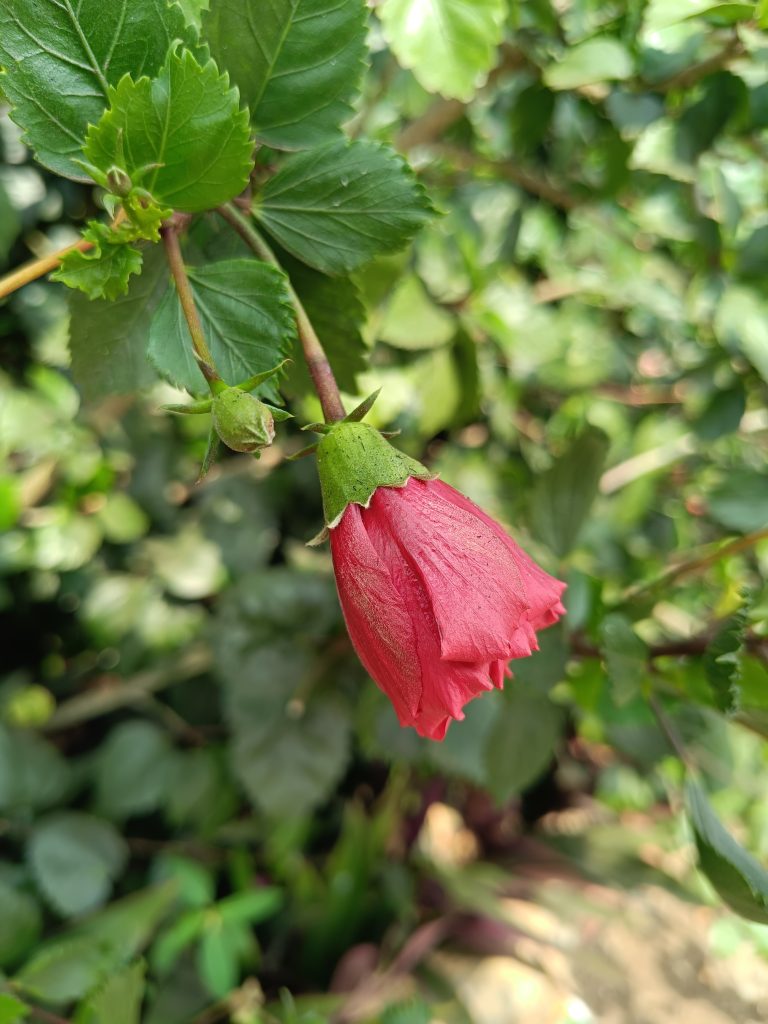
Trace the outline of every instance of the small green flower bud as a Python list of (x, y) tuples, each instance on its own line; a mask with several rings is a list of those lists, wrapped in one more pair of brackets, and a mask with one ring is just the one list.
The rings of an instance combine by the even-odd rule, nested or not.
[(110, 192), (115, 195), (124, 198), (128, 196), (133, 188), (133, 184), (129, 176), (126, 171), (116, 166), (112, 166), (107, 173), (107, 186)]
[(253, 396), (237, 388), (229, 388), (216, 395), (213, 399), (211, 409), (214, 427), (221, 440), (231, 449), (239, 452), (256, 453), (272, 444), (275, 436), (274, 417), (271, 409)]

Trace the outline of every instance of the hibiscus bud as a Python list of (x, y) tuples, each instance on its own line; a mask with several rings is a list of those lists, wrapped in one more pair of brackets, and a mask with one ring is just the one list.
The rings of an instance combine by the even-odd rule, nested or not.
[(539, 568), (492, 518), (456, 490), (431, 476), (423, 466), (398, 452), (368, 425), (343, 423), (333, 427), (318, 447), (318, 462), (337, 587), (349, 634), (364, 667), (392, 702), (401, 724), (435, 740), (443, 739), (451, 719), (463, 719), (463, 705), (484, 692), (503, 685), (510, 659), (525, 657), (538, 649), (536, 632), (555, 623), (564, 612), (560, 599), (565, 585)]
[(273, 410), (253, 396), (238, 388), (234, 387), (219, 392), (212, 400), (211, 410), (214, 428), (220, 439), (230, 448), (238, 452), (256, 453), (272, 444), (275, 434)]

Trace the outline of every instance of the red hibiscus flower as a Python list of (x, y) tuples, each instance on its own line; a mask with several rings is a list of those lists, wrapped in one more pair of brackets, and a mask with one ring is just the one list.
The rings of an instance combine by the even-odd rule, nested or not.
[(525, 657), (538, 649), (536, 631), (554, 624), (564, 612), (560, 599), (565, 585), (539, 568), (491, 517), (454, 489), (437, 479), (420, 479), (412, 474), (402, 486), (377, 486), (366, 506), (351, 501), (331, 524), (330, 539), (337, 586), (350, 637), (364, 666), (393, 704), (401, 724), (414, 727), (419, 734), (437, 740), (443, 739), (451, 719), (463, 719), (463, 705), (487, 690), (502, 687), (510, 659)]

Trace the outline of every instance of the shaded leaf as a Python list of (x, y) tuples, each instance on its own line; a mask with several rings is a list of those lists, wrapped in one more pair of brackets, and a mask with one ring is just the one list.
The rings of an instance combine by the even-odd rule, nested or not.
[(535, 782), (551, 761), (562, 730), (564, 713), (545, 696), (529, 691), (512, 680), (506, 686), (504, 698), (486, 747), (487, 783), (489, 790), (499, 803), (503, 803)]
[(725, 713), (732, 714), (740, 709), (740, 693), (741, 665), (745, 631), (747, 623), (747, 606), (740, 609), (723, 624), (704, 652), (703, 662), (706, 675), (714, 693), (716, 706)]
[(65, 177), (88, 180), (78, 163), (88, 127), (96, 123), (108, 104), (109, 87), (117, 84), (125, 74), (153, 76), (159, 70), (174, 39), (185, 39), (186, 33), (182, 11), (162, 0), (111, 0), (105, 12), (105, 0), (82, 0), (78, 3), (41, 3), (37, 0), (0, 0), (0, 63), (6, 70), (1, 87), (14, 107), (12, 117), (21, 126), (40, 163)]
[(0, 879), (0, 906), (2, 910), (0, 917), (0, 968), (5, 969), (15, 966), (24, 955), (28, 953), (39, 937), (42, 927), (42, 915), (36, 900), (22, 889), (14, 887)]
[(113, 826), (103, 820), (78, 812), (67, 812), (44, 818), (35, 825), (28, 844), (28, 856), (36, 881), (49, 903), (63, 916), (75, 916), (94, 909), (108, 898), (114, 880), (123, 869), (128, 857), (127, 845)]
[(94, 770), (97, 806), (104, 815), (119, 822), (131, 815), (149, 813), (160, 806), (166, 794), (170, 779), (172, 747), (164, 730), (153, 723), (145, 721), (128, 721), (115, 727), (100, 747), (94, 760)]
[(347, 273), (378, 255), (399, 250), (409, 242), (431, 216), (432, 209), (426, 194), (406, 164), (393, 150), (372, 142), (332, 143), (289, 158), (254, 202), (254, 213), (279, 243), (300, 260), (326, 273)]
[(765, 473), (746, 469), (735, 469), (708, 495), (707, 502), (710, 516), (728, 529), (745, 533), (762, 529), (768, 521), (768, 477)]
[(419, 81), (429, 92), (438, 92), (447, 97), (467, 101), (472, 99), (479, 83), (496, 62), (496, 48), (501, 41), (507, 10), (506, 0), (386, 0), (380, 11), (386, 36), (399, 63), (412, 70)]
[(600, 624), (601, 645), (604, 659), (614, 698), (617, 704), (623, 705), (636, 696), (647, 674), (648, 658), (648, 647), (634, 630), (629, 619), (617, 612), (606, 616)]
[(252, 165), (252, 149), (247, 113), (240, 109), (238, 94), (211, 61), (202, 66), (189, 51), (171, 52), (157, 79), (124, 77), (109, 93), (110, 107), (95, 125), (90, 126), (84, 151), (87, 161), (105, 175), (115, 166), (126, 172), (134, 185), (140, 184), (157, 202), (181, 211), (192, 212), (213, 208), (238, 195), (247, 184)]
[(365, 46), (365, 4), (360, 0), (214, 0), (203, 16), (203, 31), (217, 65), (228, 73), (250, 109), (258, 140), (275, 148), (295, 150), (320, 145), (339, 133), (340, 124), (351, 116), (350, 100), (357, 90), (364, 66)]
[[(296, 333), (294, 313), (284, 274), (271, 265), (250, 259), (225, 260), (188, 271), (196, 304), (217, 371), (227, 383), (234, 384), (251, 376), (271, 369), (290, 353)], [(193, 393), (207, 393), (207, 385), (194, 357), (188, 328), (173, 284), (166, 294), (152, 322), (149, 337), (149, 357), (159, 372), (172, 383)], [(257, 394), (275, 400), (278, 396), (277, 384), (269, 380), (259, 388)]]
[(7, 812), (41, 810), (56, 804), (64, 795), (70, 783), (71, 773), (70, 766), (52, 745), (32, 733), (13, 730), (0, 723), (0, 810)]
[(698, 850), (700, 868), (724, 902), (740, 916), (768, 925), (768, 871), (733, 839), (720, 822), (699, 785), (690, 780), (686, 785), (686, 803)]
[(158, 246), (146, 251), (142, 275), (132, 280), (126, 295), (113, 302), (102, 300), (89, 301), (85, 296), (73, 293), (70, 297), (70, 347), (74, 381), (87, 400), (95, 400), (114, 393), (122, 394), (145, 389), (157, 378), (147, 357), (147, 342), (152, 316), (167, 286), (168, 273), (162, 248)]
[(574, 441), (566, 452), (554, 461), (551, 467), (537, 478), (531, 501), (531, 524), (536, 534), (559, 556), (567, 555), (575, 544), (598, 491), (599, 483), (609, 446), (608, 437), (599, 429), (589, 428)]

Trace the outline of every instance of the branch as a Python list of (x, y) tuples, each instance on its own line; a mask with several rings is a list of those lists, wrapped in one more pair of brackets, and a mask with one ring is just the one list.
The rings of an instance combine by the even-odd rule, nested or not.
[(185, 267), (179, 241), (179, 232), (186, 222), (177, 222), (172, 218), (162, 229), (162, 236), (167, 259), (190, 334), (194, 350), (201, 364), (214, 370), (214, 361), (206, 340), (203, 328), (195, 302), (194, 295)]
[(192, 648), (169, 665), (142, 673), (128, 679), (112, 679), (109, 685), (75, 696), (61, 705), (44, 726), (44, 732), (53, 732), (73, 727), (123, 708), (139, 705), (145, 702), (154, 694), (175, 684), (205, 673), (212, 665), (212, 656), (207, 647), (199, 646)]
[[(323, 346), (298, 296), (289, 281), (288, 286), (295, 310), (298, 332), (304, 356), (327, 422), (342, 420), (346, 414), (342, 403), (337, 383)], [(260, 259), (282, 269), (275, 254), (247, 217), (240, 213), (233, 204), (225, 204), (216, 211), (229, 224)]]
[[(28, 262), (0, 279), (0, 299), (4, 298), (28, 284), (57, 269), (64, 257), (71, 252), (75, 251), (86, 252), (93, 248), (93, 243), (82, 238), (80, 240), (49, 255)], [(115, 229), (125, 218), (125, 212), (121, 209), (112, 222), (111, 226)]]

